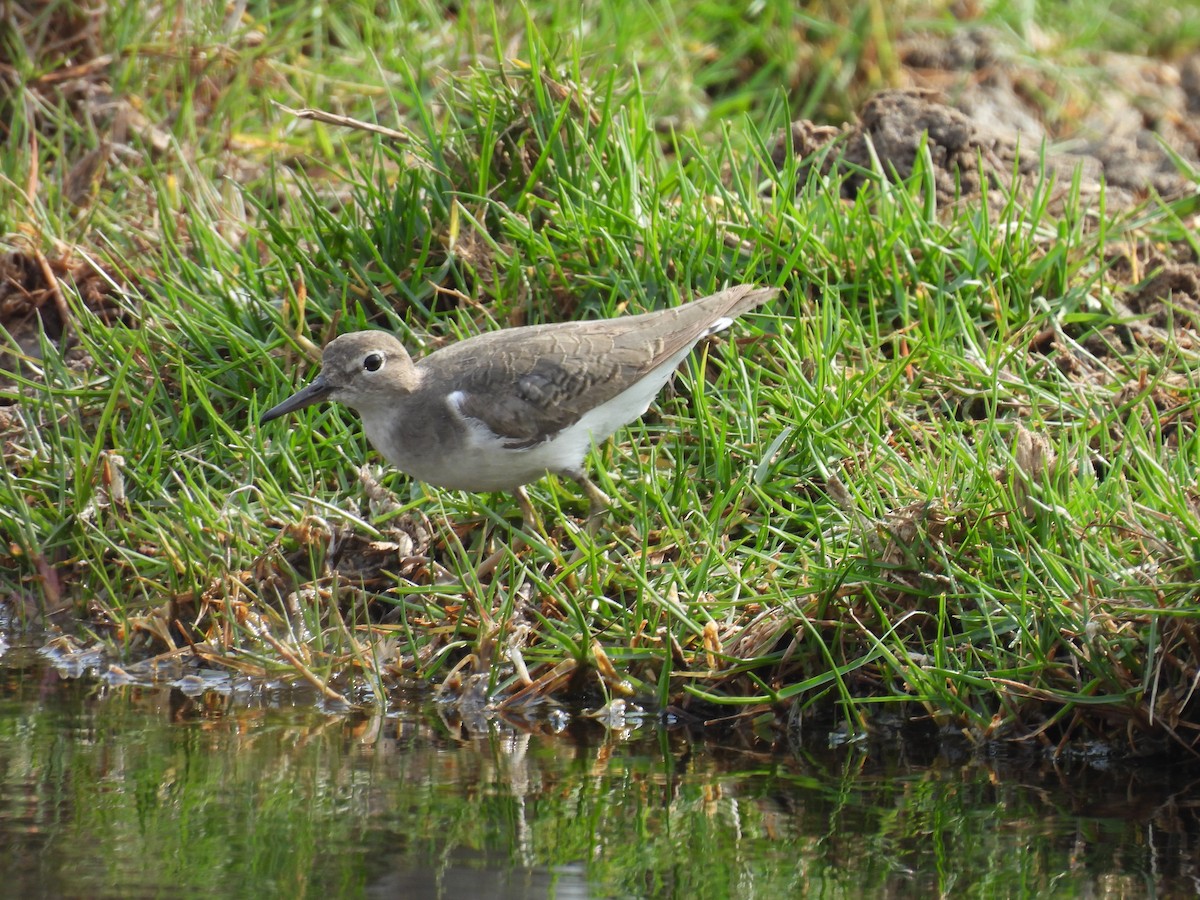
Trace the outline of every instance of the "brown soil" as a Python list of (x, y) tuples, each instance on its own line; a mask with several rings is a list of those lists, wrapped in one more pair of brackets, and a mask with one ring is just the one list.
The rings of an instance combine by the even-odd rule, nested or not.
[[(828, 173), (837, 159), (873, 171), (877, 157), (887, 176), (910, 177), (922, 140), (928, 144), (939, 201), (978, 197), (984, 179), (991, 186), (1028, 190), (1029, 184), (1017, 184), (1038, 172), (1044, 151), (1049, 169), (1065, 187), (1078, 169), (1083, 199), (1098, 197), (1103, 183), (1108, 210), (1130, 209), (1154, 193), (1168, 200), (1195, 192), (1196, 184), (1180, 171), (1163, 144), (1190, 164), (1200, 165), (1200, 127), (1192, 119), (1200, 109), (1200, 52), (1175, 63), (1109, 53), (1091, 62), (1098, 71), (1088, 82), (1103, 87), (1088, 97), (1083, 87), (1055, 79), (1043, 69), (1005, 57), (986, 31), (973, 30), (947, 38), (917, 37), (900, 46), (904, 86), (876, 94), (864, 103), (857, 121), (838, 129), (801, 120), (792, 126), (795, 154), (802, 159), (801, 178), (813, 163)], [(854, 197), (866, 179), (854, 174), (844, 182), (843, 193)], [(780, 165), (787, 148), (781, 141), (775, 149), (775, 162)], [(837, 140), (837, 151), (807, 159)]]
[[(1087, 86), (1007, 55), (985, 30), (972, 30), (946, 37), (915, 36), (900, 47), (902, 87), (881, 91), (865, 101), (856, 120), (838, 128), (805, 120), (791, 124), (790, 147), (797, 161), (797, 185), (804, 183), (812, 169), (840, 176), (841, 194), (852, 200), (879, 171), (892, 180), (912, 177), (923, 145), (927, 148), (937, 200), (943, 207), (976, 202), (986, 187), (1028, 198), (1039, 185), (1043, 156), (1047, 175), (1056, 182), (1049, 199), (1051, 210), (1061, 211), (1077, 178), (1081, 204), (1114, 212), (1130, 211), (1155, 198), (1170, 201), (1195, 195), (1199, 186), (1181, 167), (1200, 167), (1200, 52), (1172, 62), (1110, 53), (1091, 58)], [(1104, 358), (1139, 347), (1150, 352), (1194, 347), (1200, 335), (1200, 261), (1191, 243), (1149, 246), (1147, 241), (1117, 252), (1110, 259), (1105, 281), (1112, 288), (1114, 325), (1105, 331), (1076, 336), (1095, 357)], [(1032, 353), (1058, 352), (1057, 364), (1080, 369), (1079, 377), (1091, 377), (1077, 357), (1069, 359), (1047, 334), (1031, 341)], [(782, 170), (790, 142), (780, 135), (773, 148), (773, 163)]]

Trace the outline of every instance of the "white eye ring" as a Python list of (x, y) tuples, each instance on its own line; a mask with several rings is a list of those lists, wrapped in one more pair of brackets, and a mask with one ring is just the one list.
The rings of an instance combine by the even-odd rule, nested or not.
[(375, 373), (381, 370), (384, 366), (386, 358), (382, 352), (376, 351), (372, 351), (365, 356), (363, 360), (363, 370), (368, 373)]

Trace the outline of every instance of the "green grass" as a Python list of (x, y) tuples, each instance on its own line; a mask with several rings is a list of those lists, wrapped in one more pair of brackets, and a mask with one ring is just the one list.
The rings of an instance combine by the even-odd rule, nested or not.
[[(125, 660), (166, 653), (273, 677), (303, 677), (352, 702), (385, 703), (389, 690), (414, 678), (506, 698), (512, 710), (545, 699), (623, 697), (706, 716), (836, 713), (859, 729), (884, 705), (986, 739), (1138, 736), (1194, 743), (1198, 524), (1195, 354), (1181, 320), (1164, 346), (1120, 342), (1130, 322), (1108, 260), (1117, 248), (1188, 240), (1186, 203), (1112, 216), (1047, 180), (1019, 199), (996, 192), (952, 210), (935, 208), (924, 169), (899, 185), (877, 174), (855, 201), (842, 200), (838, 181), (770, 165), (772, 136), (794, 117), (840, 120), (895, 76), (896, 42), (908, 32), (959, 26), (935, 4), (860, 5), (759, 3), (743, 22), (706, 3), (629, 4), (446, 12), (427, 4), (251, 7), (239, 23), (189, 7), (110, 9), (94, 36), (110, 59), (89, 75), (129, 102), (120, 125), (46, 74), (89, 62), (86, 50), (58, 57), (33, 23), (6, 36), (25, 83), (5, 99), (8, 137), (0, 151), (0, 229), (7, 252), (55, 261), (71, 348), (49, 326), (32, 357), (1, 356), (0, 586), (18, 620), (86, 623)], [(355, 327), (392, 328), (416, 351), (505, 325), (619, 314), (676, 302), (743, 281), (782, 287), (784, 295), (695, 358), (647, 418), (595, 453), (589, 464), (615, 506), (597, 542), (582, 533), (575, 487), (548, 479), (531, 487), (547, 529), (482, 582), (473, 566), (509, 541), (519, 515), (511, 498), (438, 491), (385, 471), (346, 409), (322, 408), (258, 429), (257, 415), (314, 372), (306, 348)], [(984, 24), (1007, 32), (1018, 55), (1029, 24), (1077, 39), (1083, 4), (998, 7)], [(334, 111), (403, 131), (403, 141), (295, 118), (272, 103)], [(1089, 24), (1087, 49), (1128, 48), (1137, 3)], [(1195, 34), (1195, 14), (1184, 9), (1178, 41)], [(1161, 50), (1169, 35), (1151, 32), (1139, 50)], [(524, 693), (518, 659), (538, 684)], [(55, 324), (47, 291), (41, 320)]]

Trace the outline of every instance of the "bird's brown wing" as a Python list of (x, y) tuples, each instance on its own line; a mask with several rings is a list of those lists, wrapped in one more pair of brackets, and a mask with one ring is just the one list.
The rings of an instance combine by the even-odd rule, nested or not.
[(638, 315), (597, 321), (556, 324), (498, 331), (462, 341), (425, 358), (417, 365), (456, 394), (459, 412), (482, 423), (512, 448), (529, 447), (548, 439), (578, 421), (587, 412), (617, 396), (660, 365), (714, 330), (714, 323), (727, 321), (771, 298), (777, 291), (742, 285), (681, 306)]
[(588, 356), (586, 365), (581, 365), (576, 357), (544, 354), (538, 352), (543, 341), (536, 336), (523, 340), (521, 353), (499, 353), (491, 357), (486, 370), (471, 366), (458, 381), (458, 409), (464, 415), (481, 422), (511, 449), (530, 447), (548, 439), (578, 421), (586, 412), (610, 399), (635, 380), (634, 372), (641, 371), (637, 351), (621, 352), (612, 347), (600, 356)]

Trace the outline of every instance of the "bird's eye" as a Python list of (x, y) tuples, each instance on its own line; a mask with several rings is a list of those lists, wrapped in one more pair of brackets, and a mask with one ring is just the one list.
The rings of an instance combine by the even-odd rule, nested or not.
[(375, 372), (381, 369), (384, 364), (384, 354), (377, 352), (373, 352), (366, 355), (363, 362), (363, 367), (366, 372)]

